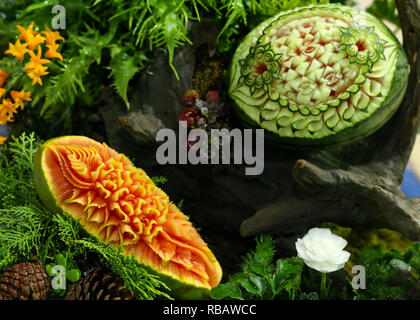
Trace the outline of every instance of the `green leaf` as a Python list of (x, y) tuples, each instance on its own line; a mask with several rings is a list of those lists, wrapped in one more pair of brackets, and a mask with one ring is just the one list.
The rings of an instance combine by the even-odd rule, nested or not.
[(264, 277), (271, 275), (274, 269), (273, 260), (275, 253), (275, 248), (273, 240), (270, 236), (265, 236), (263, 235), (256, 239), (256, 246), (255, 250), (247, 254), (244, 258), (244, 262), (242, 266), (243, 272), (250, 275), (254, 275), (257, 274)]
[(242, 287), (250, 293), (254, 295), (260, 295), (259, 290), (255, 284), (248, 279), (242, 279), (238, 280), (238, 282)]
[(52, 292), (58, 296), (62, 297), (66, 293), (66, 289), (53, 289)]
[(225, 298), (238, 299), (242, 300), (242, 293), (240, 289), (236, 284), (230, 283), (226, 283), (224, 284), (220, 284), (212, 289), (210, 294), (212, 299), (220, 300)]
[(267, 291), (268, 285), (266, 280), (261, 277), (257, 276), (258, 277), (251, 277), (250, 280), (256, 287), (261, 298), (262, 298), (266, 291)]
[(286, 276), (287, 275), (299, 273), (301, 272), (304, 265), (304, 263), (302, 259), (298, 257), (293, 257), (291, 258), (285, 259), (281, 259), (277, 260), (276, 265), (276, 272), (280, 273)]
[(184, 199), (182, 199), (176, 204), (178, 205), (176, 205), (179, 210), (182, 211), (183, 209)]
[(271, 280), (271, 286), (274, 296), (275, 296), (281, 292), (284, 288), (285, 283), (285, 279), (284, 275), (279, 272), (276, 272), (273, 276)]
[(56, 275), (55, 271), (54, 273), (52, 269), (54, 266), (55, 265), (51, 263), (46, 265), (46, 270), (47, 274), (51, 277), (55, 276)]
[(166, 183), (167, 182), (167, 178), (163, 176), (154, 176), (150, 178), (152, 179), (152, 181), (157, 185), (162, 185)]
[(67, 260), (64, 255), (60, 253), (61, 254), (56, 255), (55, 260), (57, 265), (60, 265), (66, 268), (67, 266)]
[(244, 279), (248, 279), (247, 275), (246, 274), (242, 272), (238, 272), (231, 276), (231, 282), (239, 282)]
[(67, 280), (71, 281), (72, 282), (76, 282), (80, 279), (81, 275), (81, 271), (78, 269), (72, 269), (67, 271), (66, 272), (66, 276)]

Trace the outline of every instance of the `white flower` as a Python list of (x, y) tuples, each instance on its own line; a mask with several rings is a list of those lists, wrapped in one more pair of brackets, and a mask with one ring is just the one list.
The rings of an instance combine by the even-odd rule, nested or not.
[(344, 267), (350, 256), (349, 252), (343, 250), (347, 243), (345, 239), (332, 233), (330, 229), (326, 228), (313, 228), (301, 239), (297, 239), (296, 246), (298, 256), (303, 259), (306, 265), (323, 273), (327, 273), (336, 271)]

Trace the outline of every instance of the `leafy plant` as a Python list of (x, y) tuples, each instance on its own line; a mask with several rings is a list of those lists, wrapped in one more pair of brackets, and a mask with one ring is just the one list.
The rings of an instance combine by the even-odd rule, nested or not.
[(301, 276), (304, 266), (303, 260), (297, 257), (283, 259), (279, 259), (274, 264), (275, 248), (274, 243), (272, 238), (268, 236), (260, 236), (256, 241), (256, 249), (245, 256), (240, 272), (233, 275), (227, 283), (223, 283), (212, 289), (211, 296), (214, 299), (222, 299), (226, 298), (237, 299), (295, 299), (300, 288), (301, 280)]
[[(13, 43), (18, 34), (17, 25), (28, 26), (33, 22), (41, 30), (49, 27), (54, 16), (50, 9), (55, 5), (62, 5), (66, 10), (66, 29), (59, 31), (65, 40), (61, 53), (64, 60), (50, 62), (47, 67), (51, 72), (40, 87), (32, 93), (31, 107), (36, 108), (44, 120), (39, 123), (32, 118), (30, 122), (49, 131), (42, 134), (49, 137), (64, 134), (73, 130), (76, 121), (86, 109), (94, 114), (99, 106), (101, 97), (99, 87), (113, 87), (126, 106), (130, 107), (127, 92), (131, 80), (151, 62), (157, 51), (162, 49), (167, 52), (169, 65), (178, 77), (173, 61), (176, 49), (191, 44), (188, 33), (191, 22), (200, 22), (204, 19), (213, 21), (218, 25), (220, 30), (218, 47), (220, 52), (231, 52), (243, 36), (255, 25), (269, 16), (297, 6), (313, 3), (324, 3), (328, 0), (285, 0), (281, 1), (263, 0), (181, 0), (132, 0), (128, 1), (114, 0), (93, 0), (88, 3), (82, 0), (20, 0), (18, 1), (1, 1), (0, 6), (0, 33), (2, 37), (0, 47), (6, 49), (9, 41)], [(27, 89), (30, 85), (23, 74), (17, 74), (8, 82), (15, 86)], [(10, 66), (10, 60), (0, 57), (0, 68)], [(52, 121), (54, 125), (44, 125)]]
[(366, 271), (366, 289), (353, 289), (350, 275), (340, 275), (340, 278), (329, 276), (326, 285), (328, 296), (320, 297), (318, 293), (322, 279), (321, 273), (311, 268), (306, 268), (302, 259), (298, 257), (283, 258), (279, 259), (274, 264), (275, 256), (275, 248), (273, 239), (268, 236), (260, 236), (256, 241), (256, 248), (244, 256), (240, 272), (231, 275), (228, 281), (220, 284), (211, 290), (212, 299), (250, 299), (254, 300), (265, 299), (286, 299), (317, 300), (321, 298), (348, 300), (346, 299), (367, 300), (373, 299), (382, 300), (411, 298), (416, 300), (420, 295), (419, 265), (420, 257), (420, 243), (414, 243), (405, 253), (394, 250), (384, 253), (379, 245), (364, 247), (356, 253), (355, 263), (364, 266)]
[(167, 178), (163, 176), (154, 176), (150, 178), (152, 179), (152, 181), (157, 185), (162, 185), (166, 183), (167, 182)]
[[(55, 266), (61, 266), (64, 268), (65, 272), (65, 276), (67, 280), (72, 282), (76, 282), (80, 279), (81, 275), (81, 271), (77, 268), (73, 268), (72, 262), (67, 259), (62, 253), (60, 253), (55, 256), (54, 263), (50, 263), (46, 265), (46, 271), (49, 276), (52, 277), (56, 276), (58, 273), (55, 269), (54, 270)], [(53, 292), (59, 296), (63, 296), (65, 294), (66, 290), (67, 289), (58, 289), (60, 288), (55, 289), (53, 288)], [(59, 281), (61, 280), (59, 277)]]
[[(379, 245), (368, 246), (360, 250), (356, 255), (355, 263), (364, 267), (366, 271), (366, 289), (362, 289), (354, 290), (356, 300), (375, 299), (381, 300), (390, 299), (403, 299), (407, 298), (407, 291), (411, 287), (419, 289), (419, 280), (410, 272), (414, 267), (414, 271), (418, 271), (418, 263), (420, 255), (420, 247), (419, 243), (415, 243), (404, 253), (394, 250), (385, 253)], [(398, 277), (398, 273), (404, 274), (405, 279)], [(418, 297), (420, 292), (413, 293)]]

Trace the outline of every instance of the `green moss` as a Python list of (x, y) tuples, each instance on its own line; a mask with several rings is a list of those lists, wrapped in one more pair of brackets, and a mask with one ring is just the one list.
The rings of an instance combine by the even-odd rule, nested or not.
[(344, 269), (350, 274), (351, 270), (355, 263), (355, 257), (362, 248), (370, 246), (379, 245), (384, 252), (390, 252), (393, 250), (404, 252), (412, 246), (413, 242), (397, 231), (382, 228), (380, 229), (354, 229), (340, 226), (340, 225), (330, 222), (325, 222), (319, 226), (325, 228), (330, 228), (332, 232), (342, 237), (348, 241), (348, 245), (345, 249), (350, 252), (351, 256)]

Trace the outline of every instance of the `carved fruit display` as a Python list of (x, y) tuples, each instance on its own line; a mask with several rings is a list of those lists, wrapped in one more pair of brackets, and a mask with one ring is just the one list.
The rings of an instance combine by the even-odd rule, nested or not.
[(168, 195), (154, 184), (147, 174), (141, 169), (134, 166), (127, 157), (105, 145), (83, 136), (66, 136), (49, 140), (39, 148), (34, 161), (34, 173), (36, 189), (43, 203), (52, 211), (67, 214), (79, 222), (87, 232), (101, 241), (117, 246), (122, 246), (124, 255), (134, 256), (136, 260), (152, 272), (159, 274), (162, 280), (166, 282), (173, 296), (187, 299), (208, 297), (209, 290), (220, 282), (222, 273), (219, 263), (186, 216), (169, 199)]

